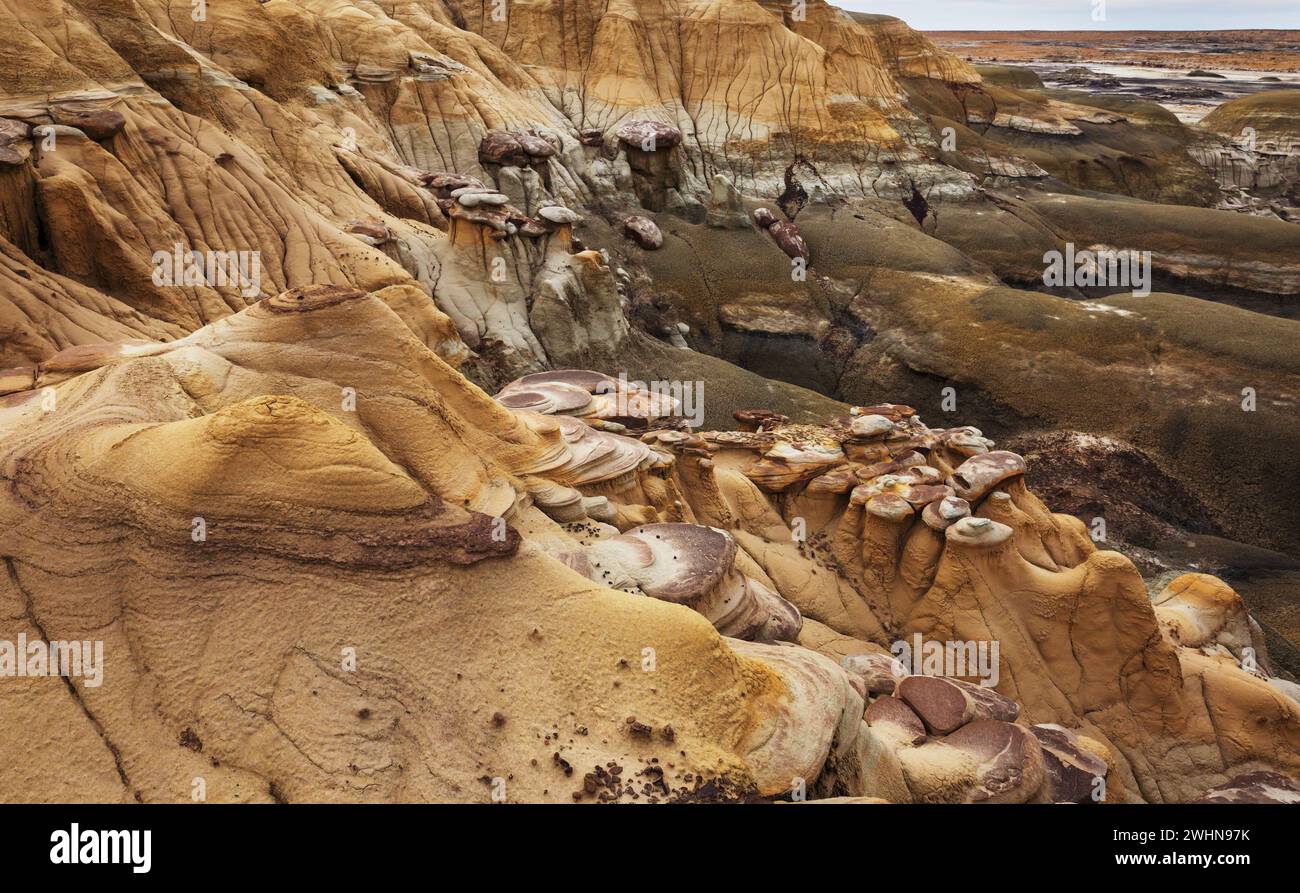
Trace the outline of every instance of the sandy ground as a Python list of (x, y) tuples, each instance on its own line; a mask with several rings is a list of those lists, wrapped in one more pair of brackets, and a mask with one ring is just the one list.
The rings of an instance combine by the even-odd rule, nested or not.
[(1248, 30), (1202, 32), (1194, 31), (1109, 31), (927, 32), (927, 36), (941, 47), (970, 61), (1005, 63), (1049, 62), (1076, 65), (1090, 62), (1171, 69), (1250, 70), (1261, 72), (1300, 72), (1300, 31), (1256, 29)]

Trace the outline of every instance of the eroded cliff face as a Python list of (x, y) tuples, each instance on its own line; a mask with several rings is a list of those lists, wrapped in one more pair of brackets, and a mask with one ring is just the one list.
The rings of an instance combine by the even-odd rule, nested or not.
[[(1073, 241), (1148, 247), (1164, 276), (1284, 303), (1300, 290), (1294, 226), (1252, 219), (1249, 239), (1221, 251), (1235, 215), (1133, 200), (1199, 196), (1211, 180), (1180, 133), (1155, 113), (992, 84), (896, 20), (809, 2), (804, 19), (779, 2), (510, 2), (505, 22), (471, 4), (210, 0), (197, 19), (189, 3), (121, 0), (9, 0), (0, 79), (0, 546), (4, 639), (103, 641), (103, 685), (35, 674), (0, 686), (0, 796), (7, 800), (185, 800), (202, 774), (211, 800), (746, 800), (808, 795), (928, 802), (1169, 801), (1286, 790), (1299, 771), (1300, 703), (1238, 594), (1212, 575), (1185, 575), (1154, 588), (1076, 518), (1052, 513), (1026, 486), (1027, 463), (966, 423), (1116, 436), (1141, 461), (1179, 477), (1179, 520), (1280, 549), (1300, 526), (1287, 490), (1300, 369), (1276, 345), (1297, 323), (1170, 293), (1137, 298), (1024, 291), (1043, 252)], [(993, 676), (894, 661), (899, 643), (1000, 647)], [(1247, 422), (1223, 410), (1249, 385), (1261, 398)], [(666, 396), (635, 381), (703, 388)]]
[[(1080, 520), (1050, 513), (1024, 486), (1025, 463), (970, 428), (930, 429), (905, 405), (861, 407), (824, 425), (792, 425), (772, 413), (740, 413), (747, 430), (690, 434), (673, 425), (675, 403), (594, 372), (531, 375), (492, 400), (437, 356), (381, 295), (320, 285), (283, 293), (175, 341), (83, 358), (82, 375), (9, 397), (0, 415), (9, 485), (3, 502), (6, 617), (30, 639), (104, 641), (101, 686), (44, 677), (10, 680), (3, 692), (10, 755), (2, 778), (7, 799), (185, 800), (198, 773), (211, 798), (225, 800), (487, 800), (502, 777), (512, 800), (751, 798), (782, 796), (802, 785), (815, 794), (942, 802), (1186, 800), (1247, 770), (1297, 771), (1300, 711), (1287, 682), (1271, 679), (1267, 653), (1238, 596), (1213, 577), (1181, 577), (1153, 605), (1134, 567), (1117, 553), (1097, 551)], [(910, 640), (1001, 644), (1000, 656), (956, 673), (983, 685), (924, 674), (920, 662), (898, 667), (889, 649)], [(638, 439), (613, 417), (649, 427)], [(1064, 771), (1050, 748), (1072, 754)]]
[(776, 2), (600, 2), (550, 3), (529, 1), (513, 5), (505, 21), (494, 21), (487, 6), (465, 11), (466, 25), (499, 47), (537, 82), (537, 95), (584, 133), (606, 133), (627, 120), (657, 119), (682, 131), (688, 188), (697, 193), (714, 173), (723, 172), (748, 191), (780, 188), (773, 179), (796, 155), (836, 169), (823, 174), (833, 182), (860, 180), (868, 170), (878, 177), (881, 152), (905, 150), (897, 130), (917, 126), (895, 76), (901, 74), (974, 84), (980, 79), (968, 65), (939, 51), (897, 19), (861, 24), (848, 14), (822, 2), (808, 3), (804, 18), (796, 19), (788, 4)]
[(1300, 91), (1280, 90), (1227, 102), (1215, 109), (1200, 124), (1213, 135), (1194, 149), (1197, 160), (1214, 173), (1227, 193), (1223, 206), (1248, 210), (1261, 215), (1275, 215), (1292, 222), (1300, 221), (1295, 199), (1300, 189), (1300, 129), (1297, 125), (1297, 112), (1300, 108)]
[[(698, 195), (718, 169), (769, 186), (780, 181), (790, 156), (832, 160), (898, 141), (885, 115), (909, 116), (875, 43), (834, 10), (815, 4), (816, 31), (833, 49), (796, 34), (756, 3), (679, 5), (633, 4), (612, 11), (572, 10), (581, 26), (553, 20), (554, 4), (516, 4), (512, 31), (482, 27), (502, 48), (458, 27), (439, 5), (381, 8), (336, 2), (263, 4), (250, 1), (210, 3), (204, 21), (169, 14), (162, 3), (40, 3), (13, 10), (25, 25), (3, 36), (9, 56), (22, 61), (3, 76), (5, 131), (3, 237), (44, 268), (121, 301), (96, 311), (91, 333), (107, 337), (126, 327), (148, 337), (173, 336), (243, 308), (251, 299), (309, 283), (349, 283), (368, 288), (410, 282), (438, 297), (448, 220), (428, 187), (432, 176), (450, 171), (491, 184), (528, 216), (545, 204), (647, 206), (703, 214)], [(150, 257), (174, 249), (259, 252), (262, 264), (256, 291), (204, 284), (161, 288), (151, 280)], [(510, 371), (547, 359), (515, 312), (502, 317), (451, 294), (440, 302), (475, 349), (485, 340), (509, 356)], [(74, 342), (57, 330), (88, 326), (87, 298), (72, 284), (51, 279), (66, 324), (41, 323), (55, 335), (37, 333), (25, 308), (34, 287), (19, 283), (12, 301), (31, 334), (5, 343), (6, 361), (33, 360)], [(515, 290), (529, 296), (548, 253), (503, 239), (483, 264), (502, 258)], [(521, 132), (541, 141), (543, 156), (505, 156), (482, 149), (486, 137)], [(660, 119), (677, 129), (657, 147), (617, 136), (621, 124)], [(541, 59), (541, 45), (518, 42), (564, 34), (561, 51)], [(737, 53), (745, 41), (777, 44), (770, 54)], [(69, 22), (67, 36), (45, 39), (61, 21)], [(50, 59), (63, 39), (67, 58)]]

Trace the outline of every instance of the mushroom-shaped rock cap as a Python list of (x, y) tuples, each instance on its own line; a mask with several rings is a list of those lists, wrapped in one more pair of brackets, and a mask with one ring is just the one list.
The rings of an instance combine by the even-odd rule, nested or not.
[(367, 297), (367, 293), (359, 289), (346, 286), (328, 285), (308, 285), (293, 288), (273, 297), (263, 299), (260, 304), (271, 311), (283, 313), (296, 312), (309, 312), (353, 300), (363, 299)]
[(460, 221), (485, 227), (493, 231), (492, 239), (501, 240), (516, 234), (519, 228), (512, 220), (521, 216), (517, 210), (507, 204), (494, 204), (495, 199), (485, 201), (477, 200), (486, 197), (482, 192), (458, 196), (456, 200), (440, 204), (445, 213), (454, 221)]
[(913, 483), (896, 493), (914, 507), (923, 507), (935, 502), (952, 497), (952, 489), (944, 485), (934, 484), (917, 484)]
[(443, 197), (451, 197), (455, 191), (466, 188), (485, 189), (484, 184), (478, 179), (453, 172), (431, 172), (420, 175), (421, 184)]
[(619, 140), (626, 145), (647, 152), (652, 152), (670, 149), (682, 143), (682, 132), (677, 128), (664, 123), (647, 120), (638, 120), (626, 123), (618, 128), (616, 134)]
[(552, 418), (524, 413), (525, 420), (531, 419), (552, 421), (559, 426), (562, 441), (568, 452), (566, 464), (560, 473), (567, 484), (594, 483), (615, 478), (654, 463), (659, 456), (646, 445), (635, 439), (596, 430), (579, 419), (561, 415)]
[(556, 150), (553, 144), (545, 138), (531, 133), (518, 133), (516, 136), (527, 153), (534, 158), (548, 158), (556, 154)]
[(589, 394), (610, 393), (618, 390), (618, 380), (606, 374), (588, 370), (574, 369), (559, 369), (528, 374), (506, 385), (502, 390), (502, 393), (517, 386), (530, 387), (543, 382), (558, 382), (577, 386), (586, 390)]
[(1012, 535), (1012, 529), (1006, 525), (982, 517), (967, 517), (959, 520), (946, 529), (945, 536), (948, 543), (985, 546), (993, 546), (1007, 541)]
[(507, 205), (509, 200), (504, 194), (487, 191), (472, 191), (464, 192), (457, 190), (460, 194), (455, 196), (456, 201), (461, 205), (467, 208), (474, 208), (484, 205), (499, 207)]
[(669, 429), (652, 431), (642, 435), (643, 442), (652, 443), (659, 443), (671, 449), (683, 445), (694, 445), (694, 442), (704, 443), (703, 439), (682, 431)]
[(546, 140), (534, 135), (509, 131), (489, 131), (482, 139), (479, 146), (479, 159), (481, 163), (525, 167), (555, 154), (555, 148)]
[(661, 247), (663, 243), (663, 235), (656, 223), (645, 216), (637, 215), (631, 215), (623, 220), (623, 234), (634, 241), (642, 248), (646, 250), (655, 250)]
[(71, 104), (50, 106), (50, 115), (57, 124), (77, 128), (97, 142), (108, 140), (122, 130), (125, 124), (125, 117), (119, 112), (110, 109), (83, 107)]
[(975, 455), (963, 462), (948, 479), (958, 496), (973, 502), (981, 498), (1004, 481), (1025, 474), (1026, 466), (1024, 458), (1010, 451), (998, 450)]
[(729, 534), (711, 527), (682, 523), (660, 523), (636, 527), (623, 534), (594, 544), (588, 552), (596, 575), (612, 586), (633, 584), (652, 597), (680, 604), (692, 605), (715, 588), (732, 569), (737, 549), (735, 541)]
[(591, 395), (583, 388), (562, 382), (548, 382), (542, 381), (531, 387), (511, 387), (497, 394), (496, 400), (511, 409), (539, 412), (550, 415), (577, 412), (586, 408), (591, 403)]
[(580, 216), (573, 210), (562, 206), (545, 206), (538, 210), (537, 215), (547, 222), (558, 225), (572, 225), (580, 220)]
[[(668, 393), (633, 382), (585, 370), (566, 369), (530, 374), (506, 385), (496, 395), (497, 400), (513, 409), (526, 409), (548, 414), (565, 413), (580, 415), (594, 425), (599, 425), (599, 420), (615, 420), (623, 426), (635, 422), (643, 426), (654, 420), (671, 418), (680, 414), (680, 401)], [(579, 400), (579, 391), (586, 399)], [(611, 423), (602, 427), (616, 427)]]
[[(943, 475), (940, 470), (926, 465), (909, 466), (904, 473), (914, 482), (914, 486), (936, 486), (943, 485)], [(948, 492), (944, 495), (951, 495), (952, 490), (944, 485), (944, 489)]]
[(990, 689), (947, 677), (914, 675), (902, 679), (898, 686), (898, 696), (908, 703), (931, 731), (937, 734), (948, 734), (968, 723), (978, 720), (1014, 721), (1019, 716), (1019, 705)]
[(855, 474), (855, 469), (850, 465), (842, 465), (817, 476), (810, 481), (804, 491), (808, 495), (821, 495), (850, 493), (858, 484), (858, 480)]
[(1108, 765), (1104, 759), (1081, 744), (1078, 736), (1072, 731), (1056, 724), (1038, 724), (1030, 727), (1030, 731), (1038, 740), (1043, 751), (1046, 774), (1046, 795), (1050, 801), (1060, 803), (1086, 803), (1094, 800), (1094, 793), (1103, 790), (1099, 782), (1104, 779), (1108, 771)]
[(910, 504), (900, 496), (890, 493), (882, 493), (868, 498), (865, 505), (869, 514), (887, 521), (900, 522), (909, 518), (914, 514), (914, 510)]
[(970, 507), (968, 502), (960, 497), (949, 496), (940, 500), (927, 504), (922, 514), (922, 518), (925, 524), (935, 531), (942, 531), (958, 521), (970, 515)]
[(1236, 776), (1224, 783), (1209, 790), (1194, 801), (1198, 803), (1250, 803), (1273, 804), (1300, 804), (1300, 784), (1279, 773), (1265, 770), (1251, 772)]
[(969, 457), (986, 453), (994, 447), (994, 441), (983, 436), (978, 429), (968, 427), (951, 429), (942, 433), (939, 438), (944, 445), (961, 455)]

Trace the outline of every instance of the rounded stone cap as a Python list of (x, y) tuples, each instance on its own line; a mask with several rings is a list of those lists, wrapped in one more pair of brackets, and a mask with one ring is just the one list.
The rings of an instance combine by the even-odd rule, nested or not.
[(1007, 541), (1012, 536), (1012, 529), (1004, 524), (985, 518), (973, 517), (966, 517), (959, 520), (946, 529), (945, 535), (948, 542), (972, 545), (992, 546)]

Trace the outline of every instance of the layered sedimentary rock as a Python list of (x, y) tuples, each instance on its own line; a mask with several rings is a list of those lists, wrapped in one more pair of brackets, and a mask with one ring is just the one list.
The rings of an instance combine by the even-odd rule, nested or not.
[(1192, 150), (1196, 158), (1215, 174), (1220, 183), (1229, 193), (1224, 206), (1251, 209), (1254, 213), (1275, 215), (1291, 222), (1300, 222), (1300, 200), (1300, 128), (1296, 125), (1300, 104), (1300, 91), (1281, 90), (1262, 93), (1224, 103), (1202, 119), (1199, 125), (1222, 139), (1203, 141)]
[[(781, 795), (796, 777), (823, 793), (992, 802), (1081, 798), (1109, 785), (1107, 798), (1187, 799), (1252, 766), (1292, 772), (1300, 708), (1241, 648), (1251, 629), (1232, 593), (1217, 581), (1179, 583), (1153, 608), (1125, 559), (1095, 550), (1075, 520), (1049, 514), (1023, 485), (1024, 463), (970, 429), (928, 429), (907, 406), (876, 405), (817, 428), (770, 418), (756, 431), (689, 434), (663, 426), (635, 438), (492, 401), (441, 359), (383, 299), (356, 290), (322, 287), (287, 292), (169, 344), (98, 353), (75, 378), (11, 394), (4, 412), (5, 467), (13, 469), (3, 528), (12, 615), (36, 637), (106, 640), (103, 691), (35, 678), (5, 689), (6, 707), (29, 728), (78, 727), (91, 799), (182, 799), (202, 762), (220, 799), (478, 799), (502, 776), (518, 798), (559, 800), (592, 796), (565, 773), (682, 750), (653, 799), (687, 798), (702, 777), (736, 797)], [(1005, 642), (998, 692), (958, 680), (904, 674), (897, 685), (799, 645), (728, 645), (721, 634), (788, 643), (824, 628), (878, 649), (895, 635)], [(269, 610), (278, 618), (236, 675), (208, 676), (235, 657), (189, 647), (195, 637), (241, 649), (235, 628), (269, 628), (254, 618)], [(517, 648), (564, 667), (560, 679), (605, 678), (609, 686), (521, 685)], [(518, 640), (509, 668), (465, 645), (465, 629), (483, 630)], [(23, 783), (55, 797), (60, 761), (54, 753), (24, 761)], [(393, 768), (398, 754), (439, 753), (439, 773)], [(353, 611), (386, 614), (403, 604), (401, 625), (348, 626)], [(577, 648), (604, 611), (622, 634)], [(925, 507), (944, 503), (969, 515), (922, 520)], [(586, 733), (572, 738), (548, 724), (562, 717)], [(599, 386), (601, 375), (569, 372), (568, 381)], [(1101, 765), (1108, 767), (1096, 785), (1074, 778)], [(1065, 731), (1031, 734), (1017, 719)], [(462, 729), (451, 752), (439, 729)], [(330, 345), (329, 378), (315, 359)], [(1080, 751), (1068, 729), (1094, 742)], [(691, 754), (729, 768), (708, 771)], [(805, 471), (807, 444), (821, 449)]]
[[(802, 773), (812, 781), (845, 714), (850, 746), (863, 704), (833, 662), (810, 653), (770, 663), (731, 652), (707, 621), (687, 608), (612, 591), (579, 575), (550, 554), (557, 542), (580, 543), (539, 510), (530, 493), (540, 476), (558, 484), (617, 488), (625, 511), (635, 494), (651, 517), (671, 509), (671, 484), (644, 467), (652, 452), (629, 439), (635, 460), (617, 477), (591, 471), (583, 450), (545, 417), (513, 412), (488, 398), (427, 348), (382, 299), (359, 291), (321, 288), (283, 294), (141, 356), (106, 355), (99, 369), (54, 386), (11, 395), (2, 411), (6, 469), (21, 466), (3, 511), (6, 617), (32, 637), (104, 640), (103, 688), (66, 687), (60, 678), (13, 680), (3, 691), (7, 749), (5, 799), (188, 800), (192, 777), (203, 775), (215, 800), (488, 800), (499, 776), (514, 800), (570, 800), (584, 795), (581, 774), (614, 761), (633, 774), (653, 753), (677, 754), (654, 799), (777, 795)], [(601, 627), (623, 630), (594, 648), (577, 642)], [(640, 668), (647, 647), (665, 663), (652, 673)], [(550, 671), (569, 683), (532, 685)], [(331, 377), (321, 377), (321, 351), (329, 351)], [(85, 583), (74, 591), (61, 578), (70, 571)], [(78, 753), (77, 773), (63, 761)]]
[[(1286, 300), (1298, 291), (1293, 226), (1157, 201), (1213, 206), (1215, 186), (1182, 128), (1142, 106), (989, 81), (895, 19), (755, 0), (559, 4), (514, 0), (500, 22), (487, 5), (209, 0), (201, 21), (154, 1), (42, 0), (8, 6), (18, 26), (0, 33), (0, 229), (0, 594), (8, 638), (103, 641), (103, 686), (34, 674), (0, 686), (0, 800), (186, 800), (201, 776), (210, 800), (688, 801), (842, 797), (927, 802), (1287, 801), (1300, 766), (1298, 693), (1238, 593), (1213, 575), (1184, 575), (1148, 594), (1133, 563), (1096, 545), (1080, 519), (1052, 513), (1025, 483), (1037, 464), (993, 442), (1018, 424), (1107, 433), (1179, 479), (1179, 505), (1210, 506), (1217, 532), (1281, 548), (1300, 526), (1289, 491), (1296, 375)], [(1151, 250), (1157, 273), (1236, 302), (1277, 301), (1272, 317), (1170, 293), (1139, 298), (1031, 292), (1043, 253), (1074, 242)], [(956, 670), (896, 658), (911, 641), (997, 657)], [(1260, 399), (1245, 423), (1234, 414), (1246, 387)]]
[[(626, 122), (653, 121), (676, 130), (684, 163), (678, 190), (707, 188), (709, 176), (719, 170), (749, 188), (770, 182), (786, 165), (780, 158), (791, 154), (826, 160), (845, 179), (872, 167), (880, 144), (903, 150), (895, 125), (910, 128), (916, 120), (903, 104), (897, 76), (928, 77), (969, 85), (979, 81), (971, 67), (938, 49), (899, 20), (882, 17), (863, 20), (817, 0), (806, 4), (805, 16), (792, 16), (786, 4), (773, 2), (669, 3), (657, 0), (608, 6), (584, 1), (567, 6), (530, 0), (511, 4), (508, 17), (493, 16), (487, 6), (462, 10), (467, 25), (526, 67), (535, 84), (531, 90), (585, 133), (617, 131), (632, 169), (650, 170), (640, 138), (628, 140), (618, 126)], [(659, 142), (658, 151), (673, 150), (675, 139)], [(760, 54), (744, 50), (755, 45), (767, 48)]]

